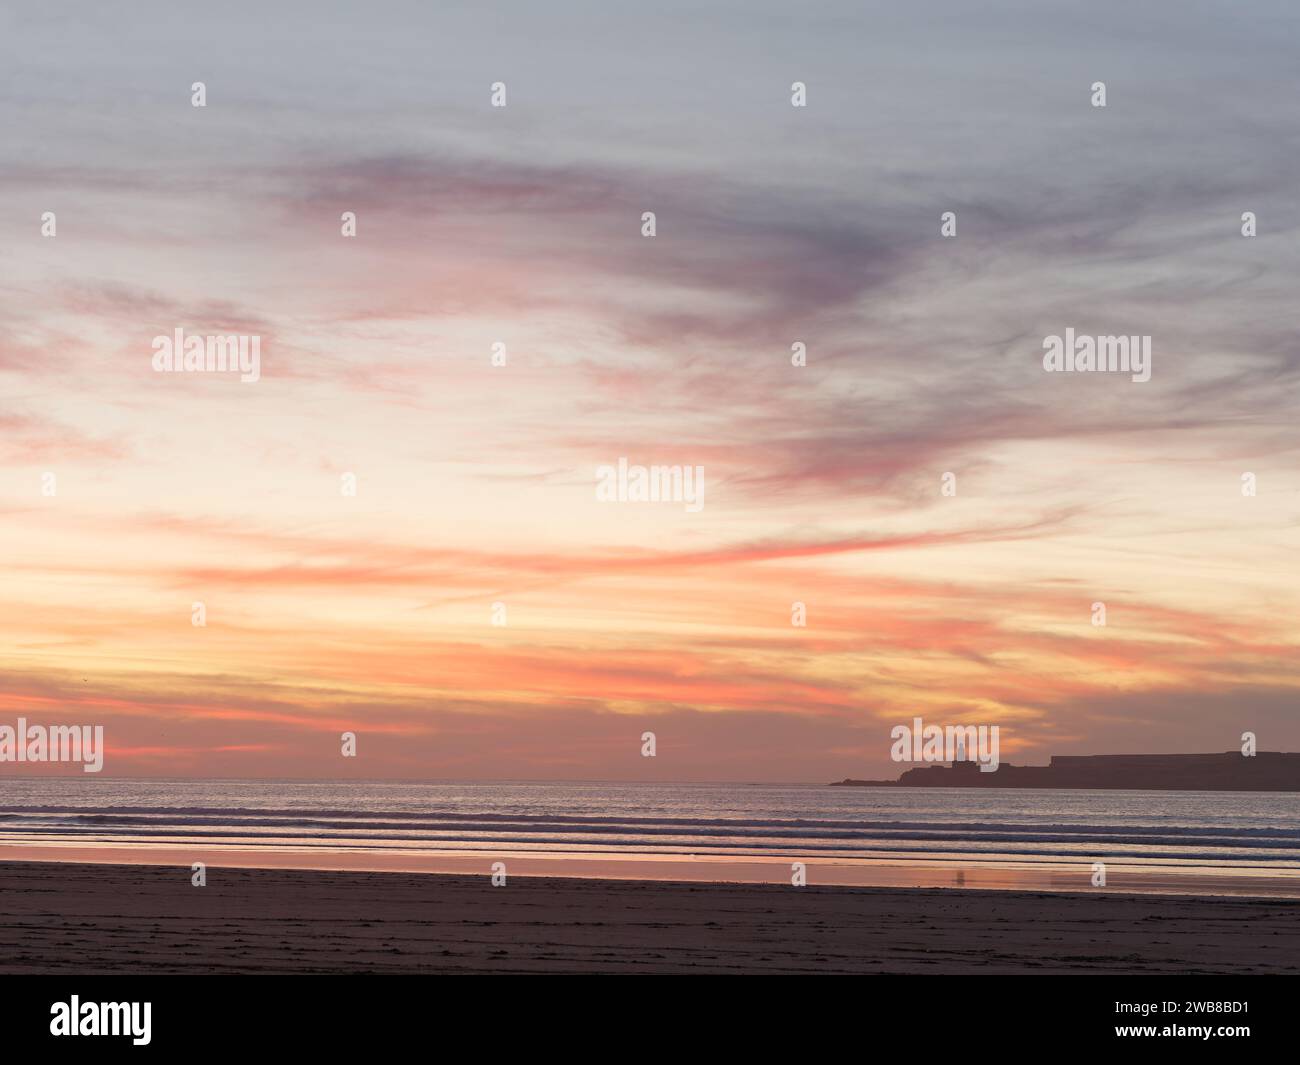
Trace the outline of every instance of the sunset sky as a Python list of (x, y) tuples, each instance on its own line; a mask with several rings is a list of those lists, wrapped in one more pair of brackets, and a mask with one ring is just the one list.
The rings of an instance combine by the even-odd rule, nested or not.
[[(1003, 761), (1044, 762), (1051, 754), (1231, 750), (1252, 729), (1262, 750), (1300, 750), (1300, 335), (1298, 12), (1283, 5), (1090, 5), (1085, 16), (1038, 2), (911, 6), (736, 4), (565, 4), (302, 4), (300, 17), (263, 22), (258, 5), (104, 4), (65, 19), (36, 4), (6, 5), (0, 33), (0, 720), (105, 725), (108, 775), (813, 781), (895, 775), (888, 732), (898, 722), (999, 724)], [(1152, 379), (1043, 372), (1043, 337), (1065, 331), (1153, 336)], [(152, 372), (152, 339), (175, 331), (261, 335), (261, 379)], [(596, 501), (596, 468), (618, 462), (704, 466), (705, 507)], [(340, 758), (340, 732), (358, 733), (358, 758)], [(940, 237), (941, 212), (957, 212), (957, 237)], [(640, 757), (643, 731), (657, 733), (657, 758)], [(791, 107), (793, 81), (807, 82), (808, 107)], [(1241, 236), (1242, 212), (1257, 213), (1258, 237)], [(357, 213), (357, 237), (340, 236), (343, 211)], [(207, 107), (191, 107), (192, 82), (206, 83)], [(495, 81), (507, 84), (507, 107), (489, 105)], [(642, 212), (656, 212), (657, 236), (641, 236)], [(792, 343), (807, 344), (807, 367), (791, 366)]]

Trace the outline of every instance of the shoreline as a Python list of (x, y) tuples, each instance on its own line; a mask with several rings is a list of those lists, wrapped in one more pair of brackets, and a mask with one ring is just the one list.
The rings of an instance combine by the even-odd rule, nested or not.
[(1300, 869), (1287, 875), (1248, 866), (1226, 868), (1181, 864), (1133, 863), (1105, 858), (1106, 888), (1093, 887), (1093, 859), (1075, 858), (1056, 861), (980, 860), (954, 856), (883, 855), (872, 859), (809, 855), (644, 854), (513, 850), (509, 847), (443, 851), (387, 849), (359, 850), (164, 843), (100, 844), (21, 844), (0, 842), (0, 866), (16, 862), (186, 868), (198, 860), (211, 867), (328, 872), (399, 873), (418, 875), (488, 875), (495, 861), (505, 861), (511, 876), (550, 879), (649, 881), (704, 884), (790, 885), (793, 861), (804, 862), (808, 885), (830, 887), (981, 890), (1078, 893), (1114, 892), (1136, 895), (1300, 899)]
[(0, 861), (0, 973), (329, 973), (548, 972), (741, 973), (1300, 973), (1300, 901), (1278, 899), (991, 891), (967, 889), (884, 888), (515, 877), (494, 888), (486, 872), (479, 876), (208, 867), (205, 887), (193, 887), (189, 867)]

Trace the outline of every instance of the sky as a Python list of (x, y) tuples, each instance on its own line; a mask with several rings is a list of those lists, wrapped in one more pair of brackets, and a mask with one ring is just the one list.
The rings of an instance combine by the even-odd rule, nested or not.
[[(1300, 750), (1300, 498), (1297, 173), (1300, 10), (1288, 4), (1158, 4), (566, 3), (5, 4), (0, 33), (0, 720), (104, 725), (107, 776), (807, 781), (896, 776), (889, 731), (902, 722), (999, 725), (1002, 761), (1043, 763), (1053, 754), (1232, 751), (1250, 729), (1262, 750)], [(1151, 336), (1152, 378), (1044, 371), (1043, 338), (1065, 332)], [(153, 371), (153, 340), (175, 331), (261, 337), (261, 377)], [(619, 462), (704, 467), (704, 505), (600, 501), (596, 470)], [(79, 766), (6, 766), (5, 773), (78, 773)]]

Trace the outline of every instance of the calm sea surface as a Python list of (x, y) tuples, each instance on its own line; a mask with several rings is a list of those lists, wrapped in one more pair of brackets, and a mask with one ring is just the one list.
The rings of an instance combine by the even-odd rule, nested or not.
[(0, 843), (100, 847), (176, 845), (324, 853), (553, 854), (598, 858), (707, 858), (861, 862), (882, 860), (1069, 865), (1099, 861), (1154, 868), (1186, 867), (1223, 875), (1300, 875), (1300, 794), (838, 788), (808, 785), (226, 781), (11, 778), (0, 780)]

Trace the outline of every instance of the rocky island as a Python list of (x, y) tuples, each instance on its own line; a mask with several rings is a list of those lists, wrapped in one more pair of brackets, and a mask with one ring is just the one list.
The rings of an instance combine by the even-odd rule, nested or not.
[(903, 772), (898, 781), (844, 779), (831, 786), (1163, 790), (1300, 792), (1300, 753), (1260, 752), (1248, 757), (1237, 751), (1215, 754), (1176, 754), (1053, 756), (1047, 766), (1019, 766), (1004, 762), (993, 772), (982, 772), (974, 761), (914, 767)]

